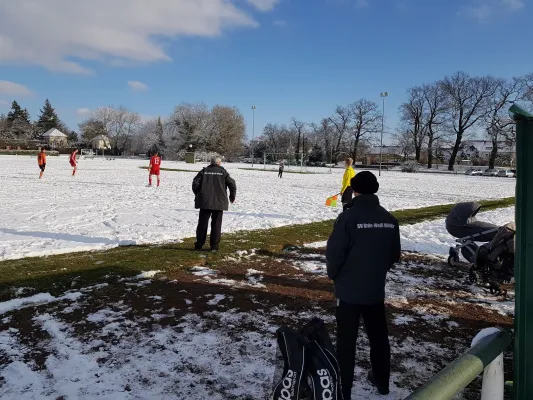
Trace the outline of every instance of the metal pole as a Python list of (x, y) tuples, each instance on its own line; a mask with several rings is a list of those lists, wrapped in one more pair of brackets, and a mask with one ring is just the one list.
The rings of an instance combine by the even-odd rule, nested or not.
[(425, 384), (410, 395), (404, 400), (451, 400), (472, 381), (494, 360), (508, 347), (511, 342), (511, 335), (502, 329), (497, 332), (485, 337), (458, 358), (448, 365), (434, 376)]
[(384, 127), (384, 123), (385, 103), (385, 97), (389, 96), (388, 95), (388, 92), (383, 92), (379, 95), (381, 96), (383, 100), (382, 105), (383, 103), (382, 110), (382, 127), (381, 131), (380, 150), (380, 155), (379, 172), (379, 176), (381, 176), (382, 166), (382, 151), (383, 143)]
[(304, 137), (302, 134), (302, 141), (301, 158), (301, 171), (303, 171), (303, 166), (304, 150)]
[(254, 157), (255, 159), (254, 148), (255, 130), (255, 112), (256, 106), (254, 105), (252, 106), (253, 118), (253, 128), (252, 147), (252, 169), (254, 166)]
[(533, 293), (531, 289), (533, 285), (533, 212), (530, 206), (533, 201), (533, 159), (530, 154), (533, 149), (533, 115), (520, 108), (515, 104), (509, 110), (513, 115), (517, 127), (516, 162), (517, 177), (516, 194), (516, 214), (515, 218), (516, 226), (515, 277), (515, 318), (514, 365), (514, 400), (533, 399)]

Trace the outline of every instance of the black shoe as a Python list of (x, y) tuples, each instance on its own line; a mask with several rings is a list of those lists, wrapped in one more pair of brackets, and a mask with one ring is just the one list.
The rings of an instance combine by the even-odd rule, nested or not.
[(194, 250), (197, 251), (201, 251), (203, 246), (200, 246), (196, 244), (194, 246)]
[(218, 251), (218, 249), (216, 248), (212, 248), (211, 251), (213, 253), (217, 253)]
[(387, 387), (379, 386), (377, 385), (372, 371), (369, 371), (367, 377), (370, 383), (375, 386), (379, 393), (379, 394), (384, 395), (388, 395), (389, 393), (389, 388)]

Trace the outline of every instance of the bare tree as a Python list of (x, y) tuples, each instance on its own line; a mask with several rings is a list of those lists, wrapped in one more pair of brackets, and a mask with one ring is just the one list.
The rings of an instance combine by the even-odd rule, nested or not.
[(523, 79), (517, 78), (513, 78), (508, 81), (504, 79), (495, 79), (496, 90), (491, 99), (491, 107), (484, 121), (487, 135), (491, 141), (492, 147), (489, 157), (489, 168), (494, 168), (502, 138), (511, 139), (514, 126), (514, 122), (508, 114), (508, 109), (512, 103), (524, 96), (524, 87), (525, 83)]
[(409, 133), (412, 141), (415, 152), (415, 158), (417, 162), (419, 162), (424, 141), (426, 137), (426, 125), (424, 122), (425, 101), (423, 87), (417, 86), (407, 90), (408, 98), (406, 102), (400, 105), (399, 110), (401, 124), (405, 127), (401, 130), (405, 133)]
[(213, 132), (210, 125), (212, 122), (210, 112), (206, 104), (202, 103), (183, 103), (175, 107), (176, 108), (169, 120), (167, 127), (167, 134), (173, 138), (174, 146), (178, 149), (184, 149), (191, 145), (196, 149), (201, 149), (205, 150), (208, 134)]
[(127, 152), (131, 150), (132, 141), (137, 129), (141, 126), (141, 118), (139, 114), (121, 106), (117, 108), (110, 106), (96, 109), (93, 114), (93, 118), (101, 123), (106, 129), (107, 134), (114, 149), (117, 153)]
[(447, 96), (447, 109), (452, 126), (456, 136), (455, 141), (449, 162), (448, 169), (453, 172), (456, 159), (460, 149), (465, 133), (475, 126), (489, 113), (490, 109), (489, 103), (496, 90), (495, 80), (491, 77), (472, 77), (464, 72), (458, 72), (450, 77), (445, 77), (440, 83), (444, 92)]
[(398, 147), (399, 145), (402, 156), (404, 162), (408, 160), (409, 157), (415, 150), (411, 129), (403, 129), (394, 134), (394, 141)]
[(224, 155), (229, 160), (233, 159), (241, 153), (244, 147), (245, 133), (246, 128), (243, 116), (237, 108), (225, 106), (217, 105), (211, 110), (212, 122), (212, 127), (214, 134), (207, 145), (208, 151), (217, 152)]
[(377, 103), (364, 99), (360, 99), (348, 106), (350, 111), (351, 116), (353, 123), (352, 129), (353, 135), (353, 146), (351, 151), (354, 161), (357, 159), (359, 146), (364, 139), (369, 140), (374, 135), (381, 131), (382, 116)]
[(268, 123), (264, 128), (262, 136), (263, 136), (268, 145), (268, 150), (273, 153), (280, 153), (282, 148), (282, 137), (283, 127), (277, 124)]
[(105, 125), (100, 121), (92, 117), (87, 119), (78, 125), (80, 131), (82, 136), (83, 141), (87, 142), (91, 141), (95, 137), (101, 135), (107, 135), (107, 129)]
[(330, 163), (333, 162), (333, 146), (334, 132), (335, 128), (329, 118), (323, 118), (319, 124), (314, 123), (310, 124), (311, 130), (313, 131), (315, 138), (315, 144), (319, 146), (324, 150), (324, 154), (326, 155), (325, 159), (330, 161)]
[(136, 132), (132, 140), (132, 144), (131, 148), (134, 153), (147, 153), (153, 148), (157, 145), (159, 139), (158, 134), (158, 119), (152, 119), (143, 122), (139, 127)]
[(299, 160), (300, 146), (302, 150), (303, 156), (305, 156), (305, 138), (306, 130), (305, 132), (306, 123), (298, 120), (296, 118), (292, 118), (291, 127), (296, 137), (296, 156)]
[(523, 80), (524, 84), (524, 89), (523, 87), (524, 93), (524, 99), (528, 101), (530, 103), (530, 107), (533, 108), (533, 73), (526, 75)]
[(350, 125), (351, 119), (352, 114), (349, 107), (337, 106), (337, 107), (333, 116), (329, 118), (335, 129), (335, 136), (333, 139), (333, 163), (336, 163), (341, 152), (341, 146), (346, 136), (350, 129)]
[(422, 86), (422, 90), (424, 103), (424, 130), (427, 136), (428, 157), (427, 161), (428, 168), (431, 169), (433, 165), (434, 147), (434, 143), (446, 135), (446, 103), (447, 97), (441, 84), (436, 83), (431, 84), (426, 84)]

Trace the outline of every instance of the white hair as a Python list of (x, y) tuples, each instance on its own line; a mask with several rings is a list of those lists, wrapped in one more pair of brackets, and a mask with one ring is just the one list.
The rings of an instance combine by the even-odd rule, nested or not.
[(211, 158), (211, 165), (220, 165), (222, 160), (221, 159), (221, 158), (217, 156), (218, 157), (215, 157)]

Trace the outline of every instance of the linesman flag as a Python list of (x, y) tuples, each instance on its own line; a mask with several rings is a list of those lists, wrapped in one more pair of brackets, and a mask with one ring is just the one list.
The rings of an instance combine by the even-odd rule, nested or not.
[(338, 198), (338, 194), (327, 198), (326, 201), (325, 205), (329, 207), (337, 207)]

